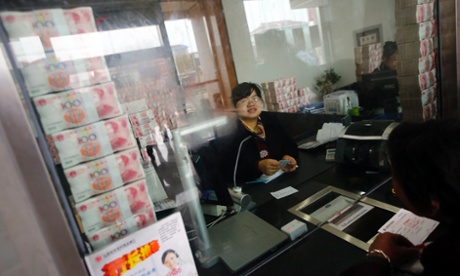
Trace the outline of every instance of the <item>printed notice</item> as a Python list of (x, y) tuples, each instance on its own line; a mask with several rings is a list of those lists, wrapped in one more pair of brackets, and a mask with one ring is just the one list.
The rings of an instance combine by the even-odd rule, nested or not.
[(156, 222), (149, 226), (114, 242), (107, 246), (85, 257), (85, 260), (92, 276), (105, 276), (118, 275), (131, 276), (154, 275), (176, 275), (193, 276), (198, 275), (182, 218), (179, 212), (177, 212), (165, 218)]
[(426, 239), (434, 230), (438, 226), (439, 222), (428, 218), (422, 217), (417, 216), (409, 211), (404, 209), (400, 209), (396, 214), (379, 229), (378, 233), (389, 232), (403, 235), (405, 237), (415, 245), (423, 243)]

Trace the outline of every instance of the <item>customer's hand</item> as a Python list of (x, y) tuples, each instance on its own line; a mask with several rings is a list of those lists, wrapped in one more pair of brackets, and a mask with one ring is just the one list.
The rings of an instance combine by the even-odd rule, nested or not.
[(390, 259), (392, 265), (397, 266), (401, 264), (410, 259), (415, 258), (420, 256), (420, 250), (411, 243), (408, 239), (401, 235), (388, 232), (384, 232), (386, 233), (379, 234), (369, 248), (369, 255), (376, 255), (383, 256), (379, 253), (370, 253), (374, 250), (380, 250), (384, 252), (386, 256)]
[(270, 159), (264, 159), (259, 161), (258, 166), (259, 170), (266, 175), (271, 175), (277, 172), (281, 167), (281, 165), (279, 161), (278, 160)]
[(284, 155), (282, 159), (284, 160), (288, 160), (289, 162), (283, 169), (284, 172), (292, 172), (296, 170), (297, 168), (297, 163), (296, 159), (288, 155)]

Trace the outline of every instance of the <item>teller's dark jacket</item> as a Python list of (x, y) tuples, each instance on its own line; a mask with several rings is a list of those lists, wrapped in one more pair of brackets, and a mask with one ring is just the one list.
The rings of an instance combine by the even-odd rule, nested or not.
[[(448, 233), (435, 240), (424, 249), (421, 255), (420, 261), (424, 268), (423, 272), (417, 275), (431, 276), (446, 275), (459, 275), (460, 271), (460, 236), (458, 230), (460, 226), (460, 221), (458, 220), (452, 224)], [(392, 275), (393, 273), (398, 276), (399, 269), (397, 268), (392, 269), (386, 260), (380, 257), (366, 257), (359, 263), (351, 267), (342, 274), (344, 276), (371, 275)]]
[[(233, 177), (238, 151), (240, 152), (239, 160), (237, 166), (237, 173), (236, 180), (238, 185), (258, 178), (262, 173), (258, 168), (258, 163), (261, 159), (254, 135), (246, 129), (237, 116), (230, 122), (231, 130), (227, 135), (218, 139), (217, 144), (219, 155), (218, 159), (222, 180), (229, 186), (233, 185)], [(260, 117), (264, 127), (266, 135), (266, 142), (271, 159), (280, 160), (285, 155), (289, 155), (296, 159), (299, 164), (299, 156), (297, 146), (295, 142), (282, 127), (275, 114), (266, 112), (261, 112)], [(243, 140), (248, 137), (250, 138), (242, 143)], [(240, 143), (242, 149), (239, 151)]]

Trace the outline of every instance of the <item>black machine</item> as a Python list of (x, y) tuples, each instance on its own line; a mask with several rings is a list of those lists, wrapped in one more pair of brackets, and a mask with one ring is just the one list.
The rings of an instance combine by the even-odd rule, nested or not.
[(398, 113), (399, 101), (399, 87), (396, 70), (387, 70), (385, 71), (377, 71), (370, 74), (362, 74), (362, 90), (359, 94), (359, 102), (362, 107), (367, 110), (383, 110), (383, 113), (387, 114), (392, 113)]
[(345, 128), (343, 132), (339, 135), (336, 146), (335, 161), (342, 164), (366, 170), (379, 171), (388, 171), (390, 167), (387, 159), (386, 150), (386, 145), (390, 132), (399, 124), (396, 122), (391, 120), (358, 121)]

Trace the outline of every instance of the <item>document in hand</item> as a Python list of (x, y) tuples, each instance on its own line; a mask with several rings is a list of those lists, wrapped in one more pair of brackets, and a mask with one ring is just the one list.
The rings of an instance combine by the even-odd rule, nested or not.
[(379, 233), (388, 232), (399, 234), (403, 235), (405, 237), (415, 245), (423, 243), (426, 239), (434, 230), (438, 226), (439, 222), (428, 218), (418, 216), (405, 209), (400, 209), (397, 213), (378, 230)]

